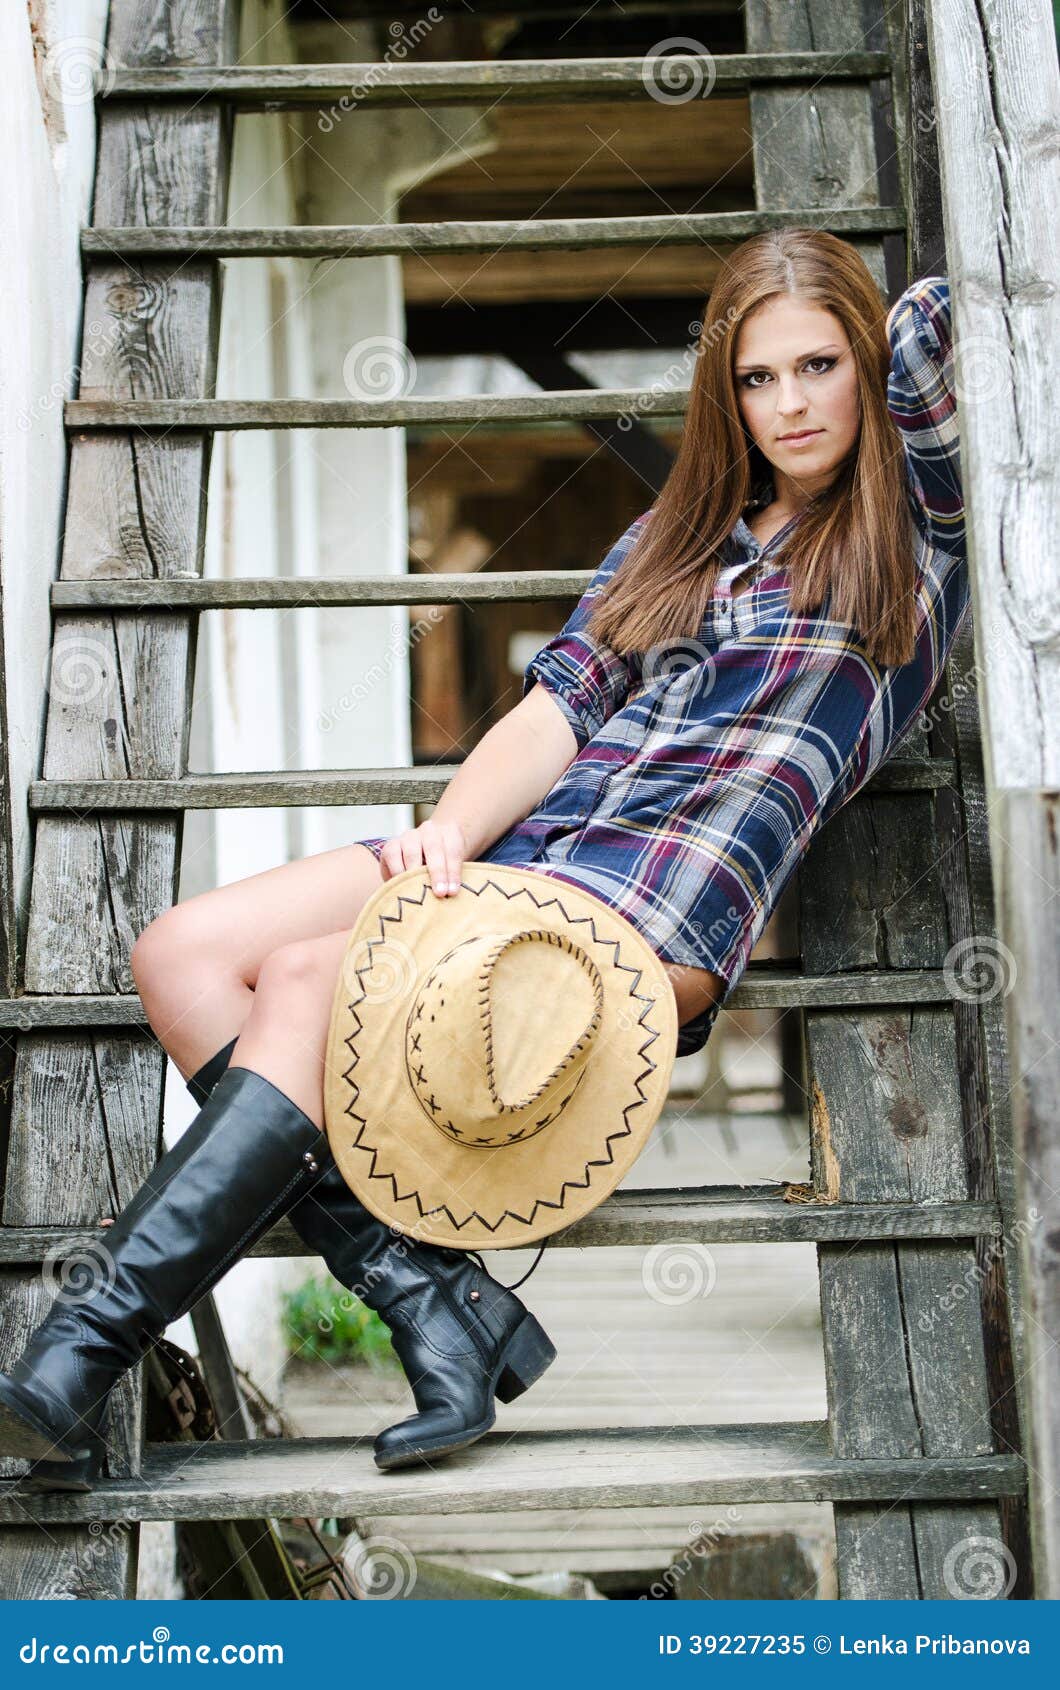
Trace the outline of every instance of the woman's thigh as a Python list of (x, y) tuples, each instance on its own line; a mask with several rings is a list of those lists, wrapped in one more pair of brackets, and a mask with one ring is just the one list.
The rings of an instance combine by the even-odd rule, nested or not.
[(383, 883), (378, 859), (366, 846), (355, 843), (296, 860), (180, 901), (149, 926), (140, 942), (171, 944), (206, 961), (213, 957), (248, 986), (255, 986), (263, 960), (282, 946), (351, 928), (366, 900)]
[(725, 979), (720, 975), (705, 969), (672, 963), (664, 960), (663, 964), (675, 994), (679, 1024), (683, 1025), (704, 1011), (722, 995), (725, 987)]

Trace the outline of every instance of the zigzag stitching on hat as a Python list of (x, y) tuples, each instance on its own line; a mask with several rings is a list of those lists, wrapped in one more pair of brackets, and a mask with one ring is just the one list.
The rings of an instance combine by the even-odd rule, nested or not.
[(646, 1100), (639, 1075), (635, 1082), (640, 1096), (623, 1109), (624, 1127), (607, 1134), (605, 1141), (608, 1153), (606, 1157), (590, 1159), (583, 1164), (583, 1178), (563, 1180), (559, 1200), (538, 1198), (530, 1215), (526, 1216), (513, 1209), (505, 1209), (495, 1223), (474, 1209), (463, 1222), (459, 1221), (445, 1204), (426, 1210), (415, 1187), (403, 1194), (399, 1191), (394, 1173), (377, 1173), (375, 1166), (379, 1153), (376, 1148), (360, 1144), (360, 1138), (368, 1124), (366, 1118), (356, 1113), (355, 1107), (360, 1088), (352, 1078), (352, 1068), (343, 1075), (357, 1092), (343, 1112), (352, 1120), (360, 1123), (351, 1148), (360, 1150), (372, 1158), (367, 1177), (390, 1183), (395, 1203), (414, 1201), (421, 1218), (441, 1212), (446, 1214), (452, 1226), (458, 1231), (476, 1220), (493, 1233), (509, 1218), (531, 1226), (540, 1207), (560, 1210), (566, 1206), (567, 1193), (588, 1189), (591, 1169), (613, 1165), (615, 1157), (612, 1141), (628, 1138), (632, 1132), (627, 1120), (630, 1111), (642, 1105)]
[[(608, 1157), (588, 1160), (583, 1166), (584, 1179), (564, 1179), (559, 1199), (537, 1198), (530, 1214), (524, 1215), (513, 1209), (505, 1209), (494, 1223), (475, 1209), (462, 1221), (457, 1220), (445, 1203), (426, 1210), (415, 1187), (402, 1195), (398, 1189), (393, 1173), (377, 1174), (374, 1165), (378, 1155), (378, 1150), (359, 1144), (360, 1130), (351, 1147), (370, 1155), (372, 1162), (367, 1177), (390, 1183), (395, 1203), (414, 1201), (420, 1218), (444, 1213), (455, 1230), (460, 1231), (476, 1220), (491, 1232), (496, 1232), (508, 1218), (531, 1226), (539, 1210), (545, 1208), (559, 1211), (566, 1207), (567, 1193), (588, 1189), (591, 1169), (614, 1165), (614, 1153), (611, 1147), (612, 1140), (630, 1137), (628, 1124), (624, 1129), (607, 1135)], [(626, 1107), (624, 1114), (646, 1100), (642, 1097), (639, 1101)], [(353, 1119), (361, 1121), (363, 1129), (367, 1124), (363, 1117), (354, 1115)]]
[[(488, 885), (501, 892), (510, 903), (515, 897), (528, 896), (539, 910), (550, 904), (556, 904), (567, 921), (574, 925), (589, 924), (593, 943), (613, 951), (612, 963), (618, 971), (635, 975), (628, 992), (631, 997), (642, 999), (644, 1006), (638, 1015), (638, 1022), (643, 1028), (655, 1000), (648, 994), (640, 994), (637, 989), (643, 974), (643, 968), (621, 961), (620, 941), (603, 937), (597, 932), (595, 916), (580, 916), (571, 914), (556, 893), (539, 900), (534, 892), (525, 888), (517, 888), (511, 893), (493, 879), (487, 879), (480, 890), (464, 884), (463, 889), (470, 891), (477, 897)], [(407, 903), (418, 908), (423, 908), (428, 888), (425, 883), (418, 897), (404, 893), (398, 893), (398, 913), (380, 916), (380, 926), (387, 921), (399, 926), (405, 914), (400, 905)], [(650, 1045), (661, 1036), (660, 1032), (647, 1029), (649, 1036), (636, 1052), (650, 1062), (652, 1071), (656, 1065), (647, 1055)], [(355, 970), (360, 981), (362, 973), (370, 971), (372, 947), (385, 942), (385, 935), (366, 940), (370, 960)], [(362, 984), (362, 998), (347, 1005), (351, 1010), (367, 996)]]
[[(490, 1232), (496, 1232), (508, 1218), (532, 1226), (539, 1208), (564, 1209), (568, 1192), (588, 1189), (591, 1169), (613, 1165), (615, 1158), (612, 1142), (631, 1136), (628, 1114), (648, 1100), (642, 1082), (658, 1066), (645, 1055), (650, 1045), (662, 1035), (656, 1030), (637, 1051), (649, 1064), (633, 1081), (640, 1096), (623, 1109), (624, 1127), (606, 1135), (607, 1158), (592, 1158), (583, 1165), (584, 1179), (564, 1179), (559, 1199), (537, 1198), (529, 1217), (507, 1208), (494, 1223), (474, 1209), (463, 1221), (458, 1221), (445, 1203), (425, 1210), (415, 1188), (401, 1195), (393, 1173), (379, 1174), (374, 1170), (379, 1150), (360, 1144), (361, 1135), (368, 1125), (366, 1118), (354, 1112), (360, 1089), (352, 1073), (361, 1059), (350, 1043), (364, 1027), (356, 1006), (368, 996), (362, 984), (362, 997), (347, 1004), (357, 1023), (344, 1040), (354, 1060), (342, 1076), (356, 1093), (342, 1113), (361, 1123), (351, 1147), (371, 1156), (368, 1177), (390, 1183), (395, 1204), (414, 1200), (421, 1219), (444, 1212), (454, 1230), (458, 1232), (476, 1220)], [(637, 1019), (642, 1026), (656, 1000), (636, 990), (644, 970), (620, 960), (620, 941), (603, 938), (596, 931), (595, 917), (571, 915), (556, 894), (540, 900), (529, 888), (520, 887), (511, 893), (488, 877), (481, 890), (490, 885), (508, 900), (528, 895), (539, 910), (555, 902), (569, 923), (589, 924), (594, 943), (614, 949), (614, 967), (636, 976), (629, 989), (631, 997), (644, 997), (644, 1007)], [(429, 888), (425, 881), (419, 896), (399, 892), (397, 913), (380, 916), (380, 929), (386, 921), (398, 925), (404, 918), (403, 903), (422, 908)], [(371, 947), (385, 942), (385, 933), (366, 941), (370, 960), (355, 970), (359, 981), (362, 974), (371, 970)], [(463, 888), (478, 896), (480, 890), (462, 883)]]
[[(636, 989), (643, 975), (643, 968), (621, 960), (621, 941), (602, 937), (597, 931), (595, 915), (584, 916), (570, 913), (557, 892), (541, 897), (530, 888), (518, 887), (511, 892), (489, 876), (480, 889), (462, 882), (462, 888), (477, 897), (490, 885), (509, 902), (527, 896), (539, 911), (551, 904), (557, 905), (565, 920), (574, 925), (589, 925), (594, 945), (612, 948), (614, 966), (621, 972), (633, 974), (635, 978), (629, 989), (629, 996), (643, 999), (644, 1008), (637, 1017), (642, 1027), (654, 1000), (649, 994), (641, 994)], [(418, 895), (402, 892), (398, 894), (398, 911), (392, 914), (384, 913), (379, 919), (381, 929), (386, 922), (399, 925), (404, 918), (403, 903), (422, 909), (430, 889), (425, 882)], [(645, 1055), (651, 1043), (662, 1035), (655, 1030), (638, 1050), (638, 1055)], [(379, 936), (366, 942), (370, 954), (373, 946), (384, 942), (386, 935), (381, 932)], [(358, 977), (371, 968), (371, 960), (356, 970)]]

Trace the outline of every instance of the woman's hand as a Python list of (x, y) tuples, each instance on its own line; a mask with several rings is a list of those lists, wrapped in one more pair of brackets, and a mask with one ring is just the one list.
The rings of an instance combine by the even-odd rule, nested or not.
[(388, 840), (380, 850), (379, 861), (383, 881), (412, 868), (426, 866), (430, 874), (432, 888), (438, 896), (447, 896), (459, 891), (462, 867), (466, 859), (467, 841), (462, 825), (455, 822), (439, 822), (429, 819), (418, 826)]

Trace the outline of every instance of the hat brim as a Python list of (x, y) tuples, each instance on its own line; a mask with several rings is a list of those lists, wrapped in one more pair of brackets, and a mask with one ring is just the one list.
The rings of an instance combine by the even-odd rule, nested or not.
[[(459, 892), (442, 898), (434, 894), (426, 867), (410, 869), (386, 881), (367, 899), (347, 940), (332, 1008), (324, 1072), (325, 1132), (342, 1177), (371, 1213), (401, 1233), (435, 1244), (472, 1249), (520, 1247), (566, 1228), (610, 1194), (639, 1154), (668, 1096), (678, 1034), (677, 1003), (662, 961), (630, 922), (587, 890), (511, 865), (465, 862)], [(423, 979), (446, 952), (471, 935), (546, 926), (567, 934), (590, 954), (604, 980), (604, 1013), (577, 1091), (556, 1122), (521, 1143), (477, 1148), (456, 1142), (433, 1125), (413, 1092), (405, 1062), (405, 1022)], [(535, 1013), (554, 1014), (554, 1006), (526, 1004), (528, 1038)]]

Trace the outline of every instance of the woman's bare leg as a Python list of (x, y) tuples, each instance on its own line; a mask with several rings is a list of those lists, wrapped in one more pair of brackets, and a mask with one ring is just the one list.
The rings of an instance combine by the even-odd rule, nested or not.
[(348, 938), (348, 927), (322, 937), (284, 945), (269, 953), (260, 966), (250, 1008), (229, 1063), (247, 1067), (266, 1077), (297, 1104), (319, 1127), (323, 1128), (323, 1078), (325, 1051), (335, 990)]
[(726, 982), (721, 975), (698, 967), (674, 964), (664, 960), (664, 966), (675, 994), (678, 1013), (678, 1022), (682, 1025), (707, 1009), (722, 995)]
[[(255, 1003), (255, 992), (265, 960), (286, 946), (349, 931), (367, 899), (383, 882), (378, 860), (366, 846), (355, 843), (280, 866), (179, 902), (149, 925), (137, 939), (131, 955), (132, 972), (150, 1025), (186, 1080), (232, 1036), (241, 1035)], [(713, 1002), (725, 985), (721, 977), (705, 970), (666, 963), (666, 968), (676, 999), (681, 1024)], [(247, 1056), (249, 1045), (231, 1059), (274, 1077)]]
[(179, 902), (149, 925), (136, 940), (131, 955), (132, 972), (150, 1025), (185, 1079), (244, 1027), (254, 1005), (256, 988), (265, 960), (288, 945), (349, 931), (367, 899), (383, 882), (377, 858), (366, 846), (356, 843), (283, 865)]

